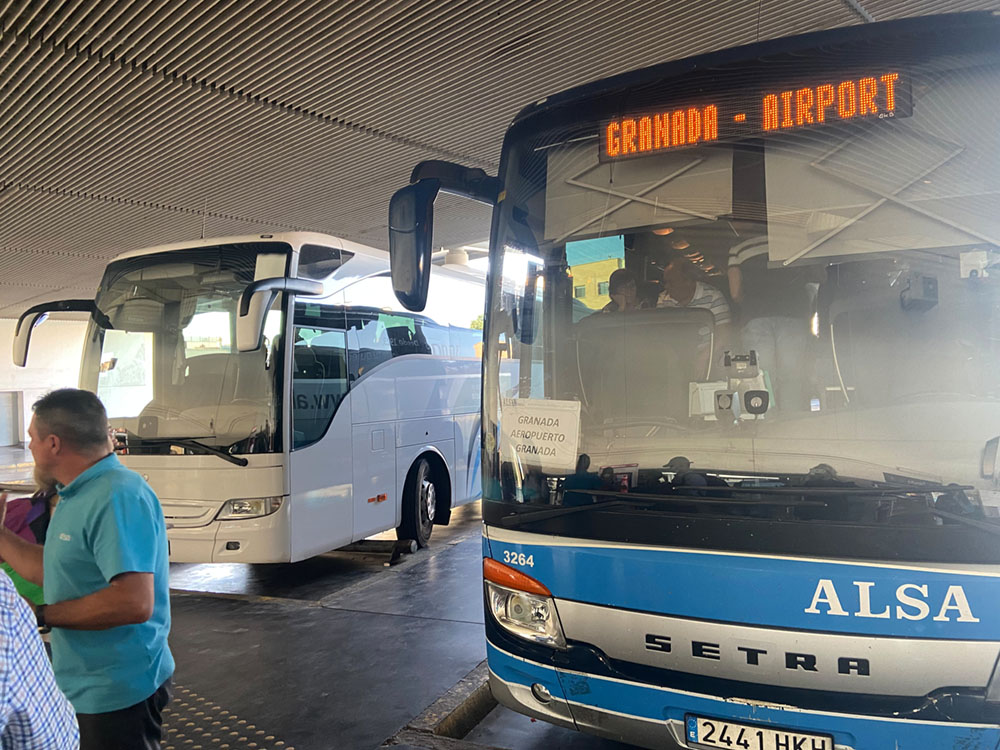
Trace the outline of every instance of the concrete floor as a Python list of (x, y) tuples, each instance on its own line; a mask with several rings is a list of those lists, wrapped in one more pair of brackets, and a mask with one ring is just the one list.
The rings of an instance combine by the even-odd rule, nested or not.
[[(171, 565), (172, 617), (171, 647), (176, 659), (175, 696), (164, 717), (167, 735), (163, 750), (305, 750), (374, 749), (401, 729), (485, 659), (481, 571), (481, 519), (478, 503), (455, 510), (449, 527), (436, 527), (429, 547), (384, 568), (383, 557), (338, 551), (286, 565)], [(548, 725), (498, 707), (466, 738), (474, 743), (515, 750), (625, 750), (625, 746)], [(30, 479), (30, 454), (20, 449), (0, 448), (0, 483), (21, 484)]]
[(387, 569), (379, 558), (335, 552), (299, 564), (260, 566), (224, 565), (174, 565), (171, 572), (173, 624), (171, 643), (177, 662), (176, 682), (298, 750), (334, 748), (376, 748), (485, 659), (482, 618), (478, 508), (467, 508), (453, 514), (454, 526), (436, 528), (432, 546)]
[(513, 750), (638, 750), (635, 746), (623, 744), (568, 730), (541, 722), (498, 706), (472, 731), (466, 736), (465, 740), (479, 744), (507, 748)]
[[(228, 565), (173, 565), (171, 576), (174, 621), (171, 642), (178, 664), (176, 682), (194, 695), (238, 717), (275, 740), (258, 747), (311, 750), (374, 748), (419, 714), (484, 659), (482, 581), (479, 503), (455, 511), (449, 527), (436, 527), (430, 546), (391, 568), (382, 567), (382, 559), (338, 551), (293, 565), (252, 566)], [(589, 737), (538, 722), (498, 707), (466, 739), (475, 743), (514, 750), (626, 750), (626, 746)], [(201, 723), (196, 720), (167, 722), (189, 732), (178, 741), (171, 733), (172, 748), (191, 748), (188, 738), (212, 748), (213, 735), (189, 735)], [(232, 748), (249, 747), (237, 735)]]

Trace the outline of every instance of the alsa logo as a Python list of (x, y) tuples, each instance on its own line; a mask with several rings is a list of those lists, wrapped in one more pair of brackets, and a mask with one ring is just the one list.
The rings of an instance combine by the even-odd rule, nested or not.
[(810, 614), (821, 614), (837, 616), (921, 621), (929, 617), (933, 609), (936, 613), (931, 620), (941, 622), (980, 622), (979, 618), (974, 616), (964, 589), (959, 585), (949, 585), (942, 598), (929, 601), (929, 585), (908, 583), (898, 586), (895, 591), (895, 602), (886, 604), (884, 596), (875, 598), (877, 610), (873, 610), (873, 590), (876, 582), (864, 581), (851, 582), (857, 591), (850, 591), (850, 595), (857, 594), (857, 609), (851, 613), (843, 606), (841, 593), (849, 604), (855, 603), (853, 597), (849, 600), (842, 584), (840, 593), (831, 579), (819, 579), (811, 603), (803, 612)]

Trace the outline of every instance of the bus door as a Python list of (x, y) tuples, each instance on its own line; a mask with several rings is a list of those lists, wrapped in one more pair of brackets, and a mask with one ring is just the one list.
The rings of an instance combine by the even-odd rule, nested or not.
[(290, 529), (292, 559), (297, 560), (350, 543), (353, 538), (354, 518), (352, 496), (353, 479), (350, 408), (341, 409), (349, 390), (347, 340), (343, 308), (300, 302), (295, 307), (291, 345), (286, 347), (291, 359), (291, 450), (288, 471), (291, 496)]
[(394, 354), (390, 331), (385, 319), (390, 317), (375, 311), (348, 310), (349, 375), (352, 386), (351, 408), (352, 452), (354, 467), (354, 540), (395, 527), (397, 523), (398, 494), (396, 484), (396, 432), (398, 415), (396, 407), (395, 377), (391, 370), (377, 367), (393, 358)]

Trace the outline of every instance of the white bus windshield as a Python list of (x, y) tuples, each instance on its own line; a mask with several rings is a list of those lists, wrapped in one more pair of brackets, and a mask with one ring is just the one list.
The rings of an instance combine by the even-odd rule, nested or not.
[(277, 265), (290, 254), (289, 246), (279, 243), (257, 243), (182, 250), (125, 259), (109, 265), (96, 298), (96, 304), (111, 326), (106, 329), (92, 322), (85, 345), (82, 385), (98, 394), (106, 405), (112, 427), (130, 435), (129, 450), (135, 452), (141, 444), (147, 449), (170, 453), (170, 439), (194, 441), (233, 453), (280, 451), (280, 358), (276, 353), (283, 315), (276, 302), (265, 318), (264, 346), (256, 352), (238, 352), (235, 345), (236, 312), (241, 293), (255, 279), (255, 270), (263, 258), (276, 258)]
[(991, 48), (898, 55), (858, 52), (849, 66), (836, 53), (763, 66), (652, 83), (603, 98), (584, 121), (561, 115), (546, 128), (521, 129), (508, 145), (506, 192), (493, 254), (494, 294), (489, 318), (486, 415), (497, 447), (485, 464), (487, 500), (551, 505), (624, 504), (628, 511), (862, 525), (936, 528), (997, 515), (996, 447), (1000, 433), (1000, 264), (1000, 145), (993, 124), (1000, 116), (1000, 56)]

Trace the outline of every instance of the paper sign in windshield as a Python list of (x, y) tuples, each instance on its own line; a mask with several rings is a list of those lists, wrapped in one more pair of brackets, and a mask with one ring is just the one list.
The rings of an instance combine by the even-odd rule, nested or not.
[(574, 401), (504, 398), (501, 404), (501, 461), (517, 461), (520, 465), (540, 466), (543, 472), (573, 471), (576, 467), (580, 421), (580, 402)]

